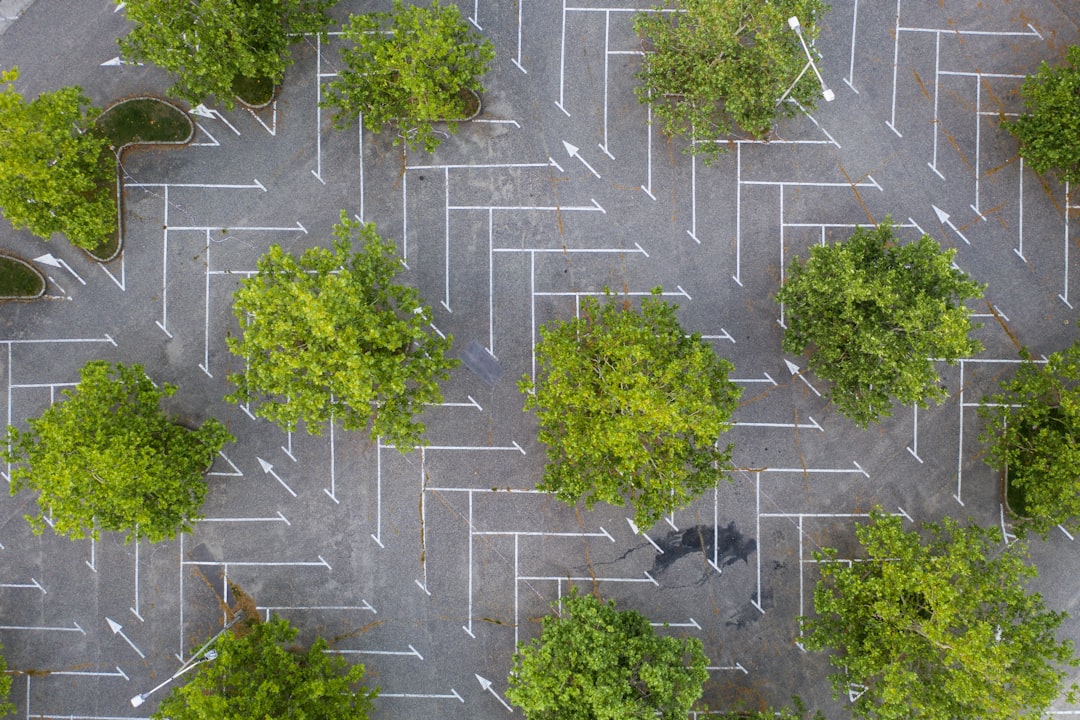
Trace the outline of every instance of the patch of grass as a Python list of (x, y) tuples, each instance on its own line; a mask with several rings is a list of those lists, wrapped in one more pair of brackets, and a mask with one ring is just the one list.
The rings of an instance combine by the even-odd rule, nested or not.
[(0, 296), (9, 297), (35, 297), (44, 290), (44, 283), (41, 277), (23, 263), (9, 257), (0, 255)]
[(235, 96), (248, 105), (255, 106), (263, 105), (270, 102), (273, 97), (275, 85), (272, 79), (264, 77), (257, 78), (236, 77), (233, 81), (232, 89)]
[(186, 140), (191, 132), (191, 124), (184, 114), (170, 104), (152, 98), (142, 98), (121, 103), (110, 108), (97, 119), (97, 125), (116, 149), (126, 144), (138, 142), (180, 142)]

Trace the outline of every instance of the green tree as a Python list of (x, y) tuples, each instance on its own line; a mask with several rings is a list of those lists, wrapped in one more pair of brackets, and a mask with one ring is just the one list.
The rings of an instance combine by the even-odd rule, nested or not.
[(870, 523), (855, 530), (867, 558), (852, 562), (838, 561), (833, 548), (817, 554), (822, 577), (813, 594), (817, 617), (804, 620), (806, 647), (816, 650), (831, 649), (830, 662), (839, 670), (831, 676), (837, 697), (853, 687), (865, 690), (851, 706), (856, 717), (886, 720), (952, 720), (963, 717), (996, 720), (1037, 717), (1058, 697), (1065, 674), (1059, 664), (1075, 665), (1071, 641), (1058, 641), (1054, 633), (1066, 616), (1046, 609), (1041, 595), (1026, 592), (1025, 582), (1036, 575), (1036, 569), (1025, 562), (1026, 550), (1019, 542), (1002, 548), (998, 531), (960, 526), (955, 520), (924, 524), (925, 540), (917, 530), (905, 531), (900, 518), (874, 510)]
[(524, 710), (527, 720), (684, 720), (703, 691), (703, 683), (708, 679), (707, 660), (700, 639), (659, 637), (647, 619), (635, 610), (616, 610), (614, 602), (572, 592), (553, 606), (557, 613), (543, 618), (540, 638), (518, 644), (505, 697)]
[(196, 105), (213, 96), (227, 108), (232, 108), (237, 84), (247, 80), (266, 80), (272, 85), (279, 84), (292, 61), (290, 46), (305, 34), (325, 31), (331, 21), (327, 12), (337, 0), (141, 0), (125, 0), (125, 13), (135, 26), (119, 43), (123, 55), (130, 60), (153, 63), (176, 75), (177, 79), (169, 93)]
[(19, 69), (0, 72), (0, 140), (0, 209), (16, 229), (26, 228), (35, 235), (48, 240), (53, 233), (63, 233), (74, 245), (90, 250), (107, 241), (116, 230), (117, 210), (112, 187), (115, 183), (115, 162), (105, 138), (94, 130), (93, 121), (100, 113), (77, 86), (44, 93), (27, 103), (14, 87)]
[(831, 399), (842, 413), (862, 428), (890, 414), (893, 400), (926, 407), (931, 400), (939, 403), (947, 396), (934, 365), (935, 359), (951, 363), (980, 351), (983, 345), (967, 335), (975, 326), (964, 303), (967, 299), (981, 297), (983, 287), (952, 266), (955, 250), (944, 250), (927, 234), (914, 243), (897, 245), (889, 219), (874, 228), (859, 227), (847, 242), (813, 247), (805, 265), (796, 257), (789, 267), (789, 276), (776, 295), (776, 301), (787, 306), (787, 324), (782, 348), (791, 354), (809, 353), (809, 370), (832, 382)]
[[(334, 227), (334, 249), (310, 248), (297, 259), (274, 244), (258, 263), (259, 273), (245, 280), (234, 296), (234, 311), (242, 326), (242, 338), (227, 338), (228, 349), (245, 360), (245, 371), (228, 376), (237, 388), (226, 399), (232, 402), (258, 402), (257, 414), (292, 432), (302, 420), (310, 434), (320, 434), (323, 424), (335, 418), (349, 431), (370, 427), (371, 438), (381, 437), (406, 452), (421, 441), (424, 426), (414, 418), (426, 404), (441, 403), (440, 382), (459, 361), (446, 356), (453, 339), (430, 333), (431, 312), (415, 289), (394, 283), (401, 266), (394, 245), (378, 235), (374, 225), (352, 221), (342, 211), (340, 224)], [(356, 254), (351, 250), (354, 236), (364, 244)]]
[(5, 459), (14, 465), (10, 471), (12, 495), (25, 487), (38, 492), (39, 515), (28, 518), (36, 534), (43, 531), (47, 515), (55, 532), (72, 538), (99, 537), (99, 530), (127, 532), (126, 542), (143, 537), (151, 542), (175, 538), (177, 531), (189, 532), (208, 490), (203, 476), (224, 444), (234, 439), (217, 420), (209, 419), (197, 431), (186, 428), (159, 408), (160, 399), (172, 396), (177, 387), (167, 384), (157, 388), (139, 365), (110, 364), (104, 361), (90, 361), (82, 368), (76, 388), (62, 390), (65, 401), (51, 405), (40, 417), (28, 420), (29, 430), (22, 431), (9, 426)]
[(343, 32), (343, 37), (353, 45), (342, 50), (343, 68), (327, 88), (324, 106), (338, 108), (333, 120), (339, 128), (348, 127), (360, 114), (365, 128), (377, 133), (388, 125), (397, 126), (396, 146), (403, 137), (410, 148), (433, 152), (441, 142), (431, 124), (444, 119), (451, 134), (457, 131), (457, 119), (465, 118), (477, 109), (473, 93), (484, 92), (480, 80), (494, 56), (493, 44), (471, 31), (455, 5), (442, 6), (435, 0), (428, 6), (404, 6), (401, 0), (394, 0), (393, 11), (351, 16)]
[(621, 505), (627, 493), (639, 527), (650, 527), (666, 513), (684, 506), (723, 477), (723, 469), (730, 464), (730, 446), (720, 449), (718, 439), (727, 429), (742, 390), (726, 378), (733, 365), (718, 356), (699, 334), (687, 334), (676, 319), (676, 306), (661, 300), (659, 288), (642, 302), (640, 311), (610, 295), (603, 305), (594, 298), (584, 298), (577, 319), (552, 323), (540, 329), (541, 339), (535, 349), (539, 375), (535, 384), (526, 375), (519, 383), (519, 389), (526, 394), (525, 411), (536, 409), (540, 425), (539, 439), (547, 445), (548, 461), (539, 487), (571, 505), (583, 499), (588, 509), (597, 501)]
[(1080, 179), (1080, 57), (1080, 46), (1073, 46), (1067, 49), (1065, 65), (1052, 68), (1043, 60), (1038, 71), (1025, 79), (1021, 89), (1021, 95), (1028, 112), (1013, 120), (1002, 120), (1001, 126), (1018, 139), (1020, 155), (1040, 174), (1054, 169), (1062, 181), (1076, 184)]
[(1017, 525), (1018, 532), (1033, 531), (1044, 536), (1058, 524), (1065, 524), (1080, 532), (1080, 344), (1075, 343), (1064, 350), (1051, 354), (1045, 364), (1035, 363), (1026, 349), (1021, 352), (1023, 360), (1014, 377), (1001, 383), (1001, 392), (985, 400), (979, 413), (991, 421), (979, 438), (987, 445), (986, 462), (996, 468), (1008, 467), (1009, 499), (1011, 508), (1026, 519)]
[(243, 627), (249, 631), (244, 634), (226, 632), (214, 644), (216, 659), (199, 663), (196, 676), (185, 685), (174, 687), (152, 716), (156, 720), (253, 720), (257, 718), (302, 718), (306, 720), (366, 720), (371, 710), (371, 701), (379, 692), (360, 686), (365, 670), (362, 664), (348, 666), (341, 656), (326, 653), (328, 642), (319, 636), (306, 651), (291, 645), (299, 631), (283, 619), (273, 616), (269, 621)]
[(789, 27), (788, 18), (798, 16), (802, 26), (801, 31), (816, 62), (819, 58), (811, 43), (818, 33), (816, 22), (828, 7), (820, 0), (774, 0), (770, 2), (747, 2), (743, 0), (667, 0), (665, 7), (635, 16), (635, 29), (645, 43), (646, 50), (636, 90), (640, 102), (652, 105), (653, 113), (667, 135), (688, 137), (694, 141), (686, 150), (703, 154), (708, 162), (726, 147), (722, 140), (737, 128), (760, 140), (767, 137), (778, 119), (795, 115), (796, 105), (785, 100), (795, 100), (808, 110), (813, 109), (822, 89), (812, 69), (807, 69), (808, 60), (798, 35)]

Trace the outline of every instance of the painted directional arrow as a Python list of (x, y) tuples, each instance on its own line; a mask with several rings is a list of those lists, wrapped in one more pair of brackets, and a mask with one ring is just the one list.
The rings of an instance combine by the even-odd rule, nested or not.
[(947, 226), (953, 230), (966, 244), (970, 245), (971, 243), (951, 221), (949, 217), (951, 216), (935, 205), (931, 205), (940, 223)]
[(125, 60), (119, 56), (113, 58), (101, 63), (100, 66), (107, 67), (116, 67), (130, 65), (142, 66), (144, 63)]
[(492, 682), (476, 673), (475, 675), (480, 684), (483, 691), (490, 692), (511, 714), (513, 711), (512, 707), (493, 689)]
[(219, 111), (212, 109), (201, 103), (188, 111), (189, 113), (200, 117), (211, 118), (215, 118), (220, 120), (230, 128), (235, 134), (240, 135), (240, 131), (230, 123), (225, 118)]
[(640, 531), (640, 530), (634, 521), (630, 518), (626, 518), (631, 529), (634, 533), (642, 536), (656, 549), (658, 553), (663, 554), (664, 550), (645, 533)]
[(34, 261), (42, 263), (51, 266), (65, 269), (73, 275), (82, 285), (86, 285), (86, 283), (64, 260), (56, 258), (50, 253), (45, 254), (34, 258)]
[(123, 633), (122, 628), (123, 626), (110, 618), (106, 617), (107, 622), (113, 633), (122, 637), (136, 652), (141, 658), (145, 659), (145, 654)]
[(575, 157), (585, 165), (593, 175), (600, 179), (600, 175), (579, 153), (579, 148), (564, 140), (563, 144), (567, 152), (570, 157)]
[(821, 397), (821, 393), (802, 376), (799, 366), (786, 359), (784, 361), (789, 371), (793, 377), (797, 377), (819, 397)]
[(285, 482), (274, 470), (272, 464), (264, 460), (260, 457), (256, 457), (264, 473), (272, 475), (293, 497), (297, 497), (297, 493), (292, 490)]

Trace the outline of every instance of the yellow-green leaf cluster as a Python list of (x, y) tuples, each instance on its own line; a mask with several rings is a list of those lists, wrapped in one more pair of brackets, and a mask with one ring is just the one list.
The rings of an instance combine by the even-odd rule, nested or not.
[(944, 250), (926, 234), (914, 243), (897, 244), (889, 218), (874, 228), (859, 227), (847, 242), (812, 247), (809, 260), (802, 264), (797, 256), (790, 265), (788, 278), (775, 297), (787, 307), (787, 323), (782, 346), (787, 353), (809, 353), (809, 369), (832, 384), (830, 399), (842, 413), (862, 428), (890, 414), (893, 401), (926, 407), (930, 401), (940, 402), (947, 396), (934, 365), (935, 359), (951, 363), (980, 351), (983, 346), (968, 333), (976, 327), (964, 302), (981, 296), (983, 287), (951, 264), (956, 250)]
[(822, 577), (813, 594), (816, 617), (803, 620), (807, 648), (833, 650), (829, 661), (839, 670), (831, 677), (838, 696), (855, 684), (867, 689), (851, 706), (856, 717), (878, 720), (954, 720), (959, 717), (998, 720), (1037, 717), (1058, 697), (1065, 673), (1060, 666), (1076, 664), (1071, 641), (1058, 641), (1055, 633), (1066, 615), (1047, 610), (1040, 595), (1026, 591), (1025, 582), (1037, 574), (1020, 542), (1002, 548), (998, 531), (973, 526), (963, 527), (951, 519), (923, 525), (923, 533), (904, 530), (901, 518), (873, 511), (870, 523), (859, 527), (856, 534), (867, 555), (853, 562), (837, 561), (835, 549), (817, 554)]
[(635, 17), (635, 29), (647, 44), (636, 92), (640, 101), (649, 104), (667, 136), (683, 136), (693, 141), (686, 151), (703, 154), (707, 162), (724, 149), (723, 139), (738, 128), (755, 138), (767, 138), (777, 120), (794, 114), (797, 107), (781, 98), (795, 100), (808, 110), (813, 108), (822, 90), (814, 74), (807, 67), (808, 60), (797, 34), (789, 27), (788, 18), (796, 15), (801, 23), (803, 36), (816, 62), (820, 58), (811, 43), (818, 34), (816, 23), (828, 7), (820, 0), (773, 0), (769, 2), (749, 2), (745, 0), (670, 0), (663, 6)]
[(547, 445), (548, 461), (539, 488), (553, 492), (560, 499), (571, 504), (583, 499), (588, 508), (598, 501), (621, 505), (627, 495), (639, 527), (649, 527), (666, 513), (686, 505), (717, 482), (730, 462), (730, 447), (718, 447), (720, 435), (727, 430), (741, 390), (726, 378), (733, 365), (721, 358), (696, 334), (687, 334), (676, 319), (676, 306), (661, 300), (659, 289), (643, 300), (640, 311), (609, 295), (603, 305), (594, 298), (583, 298), (578, 318), (544, 326), (536, 350), (538, 377), (535, 384), (526, 376), (518, 386), (527, 395), (525, 410), (537, 410), (540, 440)]
[(402, 0), (394, 0), (393, 11), (351, 16), (343, 32), (344, 39), (353, 44), (342, 51), (344, 67), (327, 87), (324, 106), (336, 108), (335, 125), (345, 128), (361, 115), (366, 128), (377, 133), (387, 125), (396, 126), (398, 133), (395, 144), (404, 139), (410, 148), (421, 148), (433, 152), (441, 142), (431, 123), (445, 119), (449, 133), (457, 132), (457, 120), (466, 116), (467, 91), (484, 92), (480, 80), (494, 56), (493, 45), (471, 30), (454, 4), (443, 6), (436, 0), (429, 6), (403, 4)]
[[(459, 361), (445, 356), (453, 340), (430, 331), (431, 313), (415, 289), (394, 282), (401, 267), (394, 245), (378, 235), (374, 225), (357, 223), (342, 212), (332, 250), (315, 246), (296, 258), (275, 244), (259, 261), (257, 274), (245, 280), (234, 296), (234, 312), (240, 323), (243, 336), (227, 338), (228, 349), (245, 360), (244, 370), (228, 376), (236, 388), (227, 401), (256, 404), (255, 413), (292, 432), (302, 421), (309, 433), (318, 434), (332, 418), (350, 431), (370, 427), (370, 434), (406, 452), (421, 442), (424, 426), (415, 418), (426, 404), (441, 403), (440, 382)], [(353, 253), (354, 238), (362, 247)]]
[(11, 463), (11, 494), (25, 488), (38, 492), (39, 515), (28, 518), (37, 534), (43, 531), (47, 514), (56, 533), (72, 538), (98, 537), (99, 530), (125, 532), (127, 542), (140, 538), (155, 542), (176, 537), (177, 531), (190, 531), (208, 490), (203, 475), (224, 445), (234, 439), (217, 420), (210, 419), (194, 431), (183, 426), (160, 410), (159, 403), (177, 390), (173, 385), (155, 386), (140, 365), (112, 365), (104, 361), (92, 361), (83, 366), (77, 387), (63, 390), (64, 401), (51, 405), (40, 417), (28, 420), (28, 430), (9, 427), (4, 458)]
[(708, 661), (699, 638), (660, 637), (644, 616), (633, 610), (617, 610), (615, 604), (573, 591), (553, 606), (557, 613), (543, 617), (540, 637), (517, 647), (506, 697), (522, 709), (529, 720), (684, 720), (702, 694), (703, 684), (708, 678)]
[(299, 631), (286, 620), (273, 616), (270, 620), (253, 624), (245, 634), (225, 633), (213, 644), (217, 659), (200, 663), (193, 680), (174, 688), (151, 717), (157, 720), (247, 720), (279, 718), (293, 718), (305, 720), (366, 720), (371, 710), (371, 701), (379, 692), (360, 685), (366, 671), (362, 663), (348, 666), (340, 655), (328, 654), (328, 642), (319, 636), (306, 650), (292, 646)]
[(101, 111), (89, 106), (89, 100), (78, 87), (68, 87), (42, 94), (27, 103), (15, 89), (18, 69), (0, 72), (0, 145), (0, 208), (14, 227), (26, 229), (47, 240), (54, 233), (63, 233), (73, 245), (92, 250), (107, 241), (116, 230), (117, 212), (113, 188), (115, 181), (115, 163), (106, 138), (93, 129), (93, 121)]

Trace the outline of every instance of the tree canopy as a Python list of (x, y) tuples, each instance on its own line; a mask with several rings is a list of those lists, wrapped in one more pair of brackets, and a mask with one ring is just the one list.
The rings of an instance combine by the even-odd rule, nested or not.
[(818, 35), (817, 21), (828, 8), (821, 0), (775, 0), (771, 2), (746, 2), (742, 0), (668, 0), (665, 7), (635, 16), (635, 29), (644, 41), (645, 54), (636, 91), (640, 102), (652, 105), (654, 115), (668, 136), (684, 136), (694, 141), (687, 150), (711, 158), (724, 149), (723, 139), (738, 129), (757, 139), (766, 139), (778, 119), (794, 115), (797, 109), (788, 99), (796, 101), (808, 110), (813, 109), (822, 91), (798, 36), (788, 23), (790, 16), (798, 17), (806, 44), (816, 63), (819, 57), (811, 43)]
[(445, 120), (450, 133), (457, 132), (457, 120), (464, 119), (475, 109), (473, 93), (484, 92), (480, 80), (494, 56), (493, 45), (471, 30), (455, 4), (441, 6), (438, 0), (433, 0), (430, 6), (415, 5), (405, 6), (401, 0), (395, 0), (392, 11), (350, 16), (342, 37), (351, 44), (341, 50), (344, 67), (327, 87), (324, 106), (337, 108), (335, 125), (346, 128), (361, 114), (365, 128), (377, 133), (389, 125), (397, 127), (396, 144), (404, 138), (410, 148), (434, 151), (441, 141), (432, 126), (434, 121)]
[(213, 96), (228, 109), (233, 107), (237, 81), (266, 79), (273, 84), (279, 84), (292, 60), (289, 46), (305, 34), (325, 31), (331, 21), (327, 12), (336, 0), (170, 0), (125, 0), (126, 17), (136, 25), (119, 43), (123, 55), (130, 60), (153, 63), (177, 76), (169, 93), (196, 105)]
[(1054, 634), (1066, 615), (1047, 610), (1040, 595), (1026, 591), (1025, 582), (1036, 575), (1036, 569), (1025, 562), (1026, 549), (1019, 542), (1002, 548), (1000, 531), (960, 526), (955, 520), (924, 524), (925, 538), (916, 530), (905, 531), (899, 517), (886, 516), (877, 508), (870, 521), (855, 531), (867, 557), (850, 562), (838, 560), (835, 549), (817, 554), (822, 577), (814, 592), (815, 618), (804, 619), (805, 645), (814, 650), (831, 649), (830, 661), (837, 670), (832, 679), (837, 696), (855, 688), (863, 693), (851, 705), (856, 717), (886, 720), (953, 720), (960, 717), (999, 720), (1042, 716), (1042, 712), (1058, 697), (1065, 674), (1059, 665), (1075, 665), (1072, 641), (1058, 641)]
[(167, 384), (157, 388), (140, 365), (111, 364), (104, 361), (90, 361), (82, 368), (77, 386), (61, 391), (65, 401), (53, 404), (40, 417), (28, 420), (28, 430), (9, 427), (4, 458), (11, 464), (11, 494), (25, 488), (38, 492), (39, 515), (27, 518), (39, 534), (48, 520), (55, 532), (73, 539), (99, 536), (99, 530), (125, 532), (127, 542), (143, 537), (151, 542), (174, 538), (178, 531), (190, 531), (208, 490), (203, 475), (225, 443), (234, 439), (217, 420), (210, 419), (194, 430), (186, 428), (159, 408), (160, 400), (173, 395), (177, 387)]
[(897, 244), (889, 219), (873, 228), (859, 227), (847, 242), (813, 247), (805, 264), (797, 256), (788, 268), (788, 277), (775, 299), (786, 306), (787, 317), (782, 349), (793, 354), (809, 353), (809, 369), (832, 384), (830, 398), (841, 412), (862, 428), (890, 414), (893, 401), (926, 407), (930, 401), (940, 402), (947, 396), (934, 365), (935, 359), (951, 363), (980, 351), (983, 346), (967, 334), (976, 327), (964, 302), (968, 299), (981, 297), (983, 287), (951, 265), (956, 250), (942, 250), (938, 243), (926, 234), (913, 243)]
[(1001, 392), (986, 399), (979, 412), (991, 421), (980, 439), (987, 444), (986, 462), (996, 468), (1008, 467), (1009, 506), (1025, 519), (1016, 526), (1019, 533), (1031, 530), (1044, 536), (1059, 523), (1080, 532), (1080, 344), (1075, 343), (1064, 350), (1051, 354), (1045, 364), (1035, 362), (1026, 348), (1022, 353), (1022, 360), (1013, 379), (1001, 381)]
[(306, 651), (291, 645), (299, 631), (285, 620), (274, 616), (269, 621), (238, 626), (248, 631), (244, 633), (226, 632), (214, 644), (216, 659), (199, 663), (195, 676), (185, 685), (174, 687), (152, 716), (156, 720), (252, 720), (256, 718), (303, 718), (307, 720), (366, 720), (371, 710), (371, 701), (379, 692), (361, 686), (365, 670), (362, 664), (348, 666), (341, 656), (327, 653), (328, 642), (319, 636)]
[(684, 720), (703, 691), (703, 684), (708, 678), (708, 662), (698, 638), (660, 637), (644, 616), (633, 610), (617, 610), (614, 603), (573, 592), (552, 605), (557, 613), (543, 617), (540, 637), (517, 646), (506, 696), (514, 704), (523, 709), (527, 720)]
[(588, 508), (598, 501), (621, 506), (627, 493), (639, 527), (650, 527), (666, 513), (684, 506), (721, 479), (730, 463), (730, 446), (719, 448), (719, 436), (728, 429), (741, 389), (726, 378), (734, 366), (718, 356), (699, 334), (687, 334), (676, 318), (676, 306), (663, 301), (658, 288), (642, 301), (640, 310), (610, 294), (602, 304), (590, 296), (582, 299), (579, 317), (569, 321), (556, 321), (542, 327), (535, 351), (538, 369), (535, 383), (526, 375), (518, 386), (527, 395), (525, 411), (536, 409), (540, 427), (539, 438), (547, 447), (548, 461), (539, 487), (571, 505), (583, 499)]
[(18, 78), (18, 68), (0, 72), (0, 139), (0, 209), (16, 229), (27, 229), (36, 236), (47, 239), (54, 233), (63, 233), (73, 245), (90, 250), (108, 241), (117, 228), (117, 208), (113, 190), (116, 168), (107, 140), (93, 129), (93, 121), (100, 113), (78, 87), (68, 87), (42, 94), (26, 103), (13, 84)]
[(1080, 104), (1077, 100), (1080, 95), (1080, 46), (1072, 46), (1067, 49), (1065, 64), (1059, 67), (1051, 67), (1043, 60), (1037, 72), (1025, 79), (1021, 89), (1021, 95), (1028, 112), (1013, 120), (1003, 120), (1000, 125), (1019, 140), (1019, 153), (1037, 173), (1045, 173), (1054, 169), (1063, 182), (1077, 183), (1080, 179)]
[[(292, 432), (302, 420), (309, 433), (320, 434), (323, 425), (333, 418), (349, 431), (370, 427), (371, 438), (381, 437), (405, 452), (420, 443), (424, 427), (415, 417), (426, 404), (437, 404), (443, 400), (439, 384), (459, 362), (446, 356), (453, 340), (430, 331), (431, 312), (415, 289), (394, 283), (401, 266), (394, 244), (378, 235), (374, 225), (355, 222), (343, 213), (334, 230), (334, 249), (309, 248), (298, 259), (274, 244), (258, 262), (258, 273), (245, 280), (234, 296), (234, 312), (241, 324), (242, 336), (227, 338), (228, 349), (245, 360), (245, 370), (228, 376), (236, 388), (227, 401), (258, 404), (255, 413)], [(353, 253), (354, 238), (363, 246)]]

